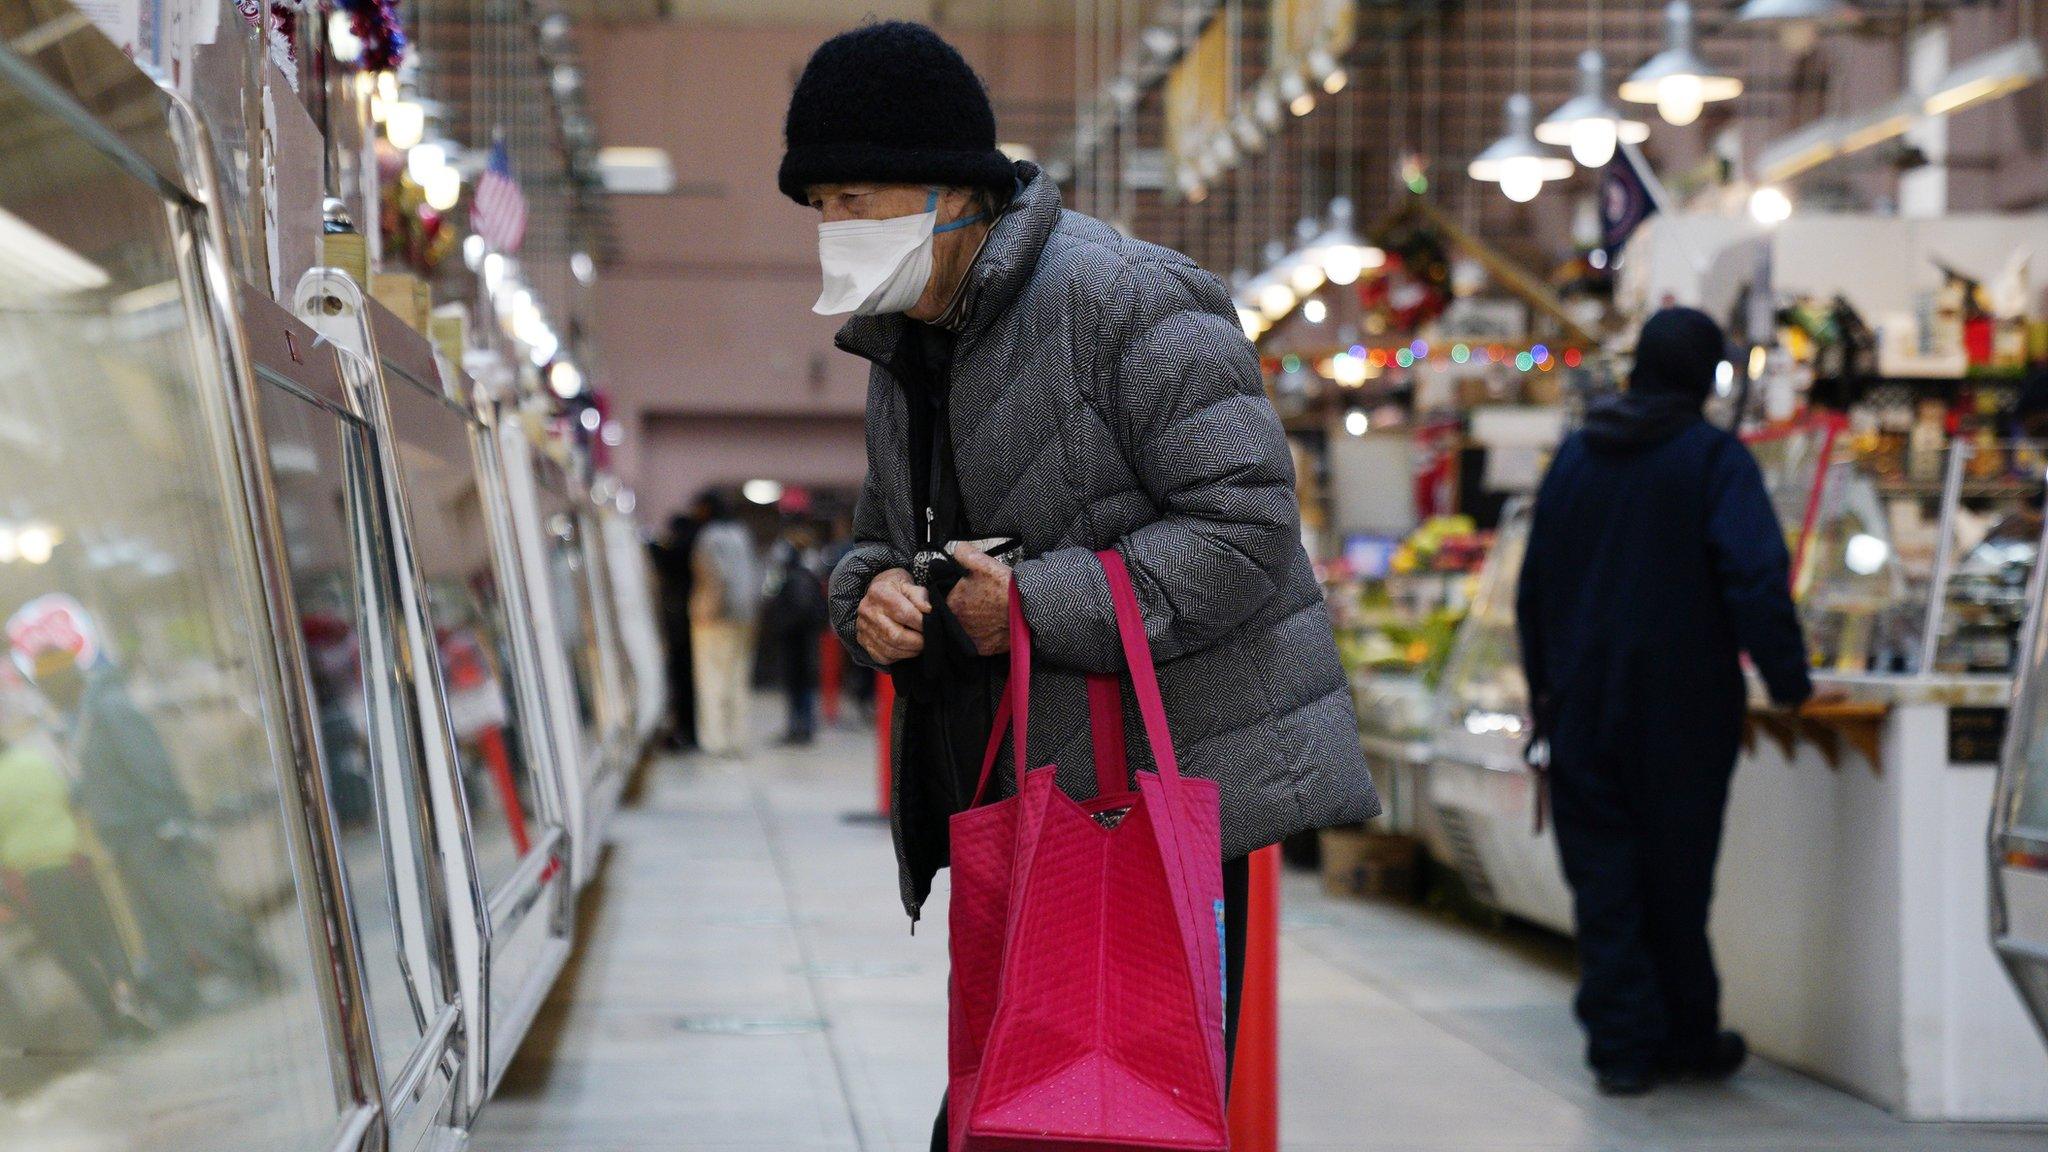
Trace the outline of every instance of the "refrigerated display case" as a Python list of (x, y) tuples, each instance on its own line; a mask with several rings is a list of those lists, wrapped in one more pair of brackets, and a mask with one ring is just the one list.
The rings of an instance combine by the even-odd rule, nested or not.
[(1850, 446), (1828, 467), (1813, 519), (1802, 542), (1801, 611), (1817, 669), (1850, 675), (1914, 674), (2008, 677), (2014, 668), (2041, 533), (2040, 443), (2021, 441), (1985, 442), (1959, 438), (1939, 447), (1886, 451), (1881, 445)]
[(1845, 431), (1832, 447), (1798, 548), (1797, 597), (1820, 692), (1836, 698), (1795, 718), (1764, 712), (1733, 780), (1713, 933), (1721, 960), (1726, 1015), (1767, 1056), (1831, 1080), (1904, 1116), (1920, 1119), (2013, 1120), (2048, 1118), (2048, 1062), (1985, 937), (1990, 881), (1982, 842), (1996, 770), (2041, 532), (2038, 444)]
[(537, 639), (537, 661), (561, 782), (564, 817), (570, 832), (570, 878), (579, 890), (595, 875), (606, 823), (627, 775), (616, 754), (618, 699), (609, 683), (601, 646), (609, 633), (600, 616), (603, 600), (584, 489), (574, 476), (536, 445), (524, 421), (509, 413), (494, 430), (494, 444), (505, 478), (514, 534), (527, 587), (528, 610)]
[(1483, 903), (1564, 933), (1572, 929), (1572, 903), (1557, 860), (1552, 832), (1536, 827), (1538, 781), (1523, 758), (1532, 727), (1514, 617), (1516, 590), (1532, 520), (1532, 506), (1520, 500), (1505, 510), (1465, 621), (1447, 663), (1436, 696), (1427, 791), (1435, 826), (1428, 831), (1432, 853), (1458, 870), (1469, 891)]
[(2034, 1021), (2044, 1044), (2048, 1044), (2048, 710), (2042, 698), (2048, 687), (2042, 664), (2048, 657), (2048, 638), (2040, 633), (2048, 624), (2048, 613), (2033, 614), (2024, 646), (2025, 655), (2013, 699), (2011, 729), (2003, 753), (1994, 798), (1989, 850), (1991, 875), (1990, 926), (1993, 946)]
[(362, 367), (356, 402), (387, 448), (379, 457), (389, 517), (403, 537), (402, 593), (424, 624), (407, 658), (424, 672), (417, 685), (422, 715), (430, 718), (431, 787), (447, 821), (441, 852), (448, 861), (451, 931), (465, 988), (471, 1051), (486, 1057), (470, 1064), (467, 1106), (479, 1108), (500, 1077), (567, 956), (569, 911), (562, 863), (570, 852), (560, 778), (540, 737), (539, 639), (526, 628), (525, 591), (488, 427), (466, 378), (445, 373), (427, 341), (337, 271), (315, 269), (298, 285), (297, 308)]
[(0, 677), (0, 787), (11, 794), (0, 829), (7, 915), (0, 919), (0, 1032), (1, 1146), (196, 1151), (355, 1148), (380, 1122), (381, 1073), (406, 1045), (400, 1014), (381, 1022), (365, 1011), (364, 988), (381, 1014), (392, 986), (363, 972), (345, 862), (365, 855), (329, 823), (315, 714), (307, 707), (290, 578), (253, 454), (260, 417), (247, 406), (247, 357), (234, 345), (227, 255), (205, 215), (204, 132), (101, 36), (62, 5), (15, 5), (0, 12), (0, 326), (0, 518), (0, 599), (9, 656)]
[(650, 745), (666, 715), (668, 690), (657, 611), (655, 579), (647, 546), (632, 516), (633, 494), (610, 480), (602, 480), (595, 495), (612, 587), (620, 649), (631, 686), (632, 759), (637, 760)]
[(439, 759), (419, 707), (418, 665), (406, 656), (427, 627), (404, 603), (404, 536), (389, 515), (380, 436), (351, 390), (360, 387), (353, 359), (321, 344), (315, 332), (245, 283), (233, 321), (249, 362), (255, 432), (252, 454), (261, 465), (264, 502), (273, 507), (304, 658), (301, 664), (330, 819), (339, 842), (345, 907), (353, 918), (388, 1141), (394, 1149), (418, 1148), (443, 1121), (459, 1086), (462, 968), (447, 919), (448, 863), (436, 850), (451, 816), (431, 802), (429, 777)]

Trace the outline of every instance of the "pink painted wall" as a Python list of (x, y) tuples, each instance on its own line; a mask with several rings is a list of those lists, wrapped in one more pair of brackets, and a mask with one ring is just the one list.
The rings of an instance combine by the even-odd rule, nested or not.
[[(838, 322), (809, 312), (818, 290), (814, 215), (776, 190), (783, 118), (795, 78), (816, 44), (840, 29), (670, 23), (621, 24), (592, 30), (588, 81), (600, 138), (607, 145), (650, 145), (668, 150), (679, 186), (672, 196), (612, 198), (617, 257), (600, 269), (596, 315), (605, 382), (629, 433), (616, 458), (620, 472), (641, 491), (647, 520), (655, 523), (705, 483), (758, 476), (816, 484), (859, 484), (865, 462), (859, 435), (868, 365), (831, 346)], [(955, 40), (992, 89), (1002, 137), (1045, 148), (1066, 119), (1052, 110), (1071, 106), (1071, 73), (1065, 36), (971, 32)]]

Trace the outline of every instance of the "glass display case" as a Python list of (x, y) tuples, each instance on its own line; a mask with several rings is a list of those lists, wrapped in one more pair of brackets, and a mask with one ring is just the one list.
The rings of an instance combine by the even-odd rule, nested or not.
[(1515, 620), (1515, 600), (1532, 520), (1532, 506), (1520, 500), (1506, 508), (1464, 624), (1448, 659), (1435, 700), (1435, 721), (1427, 786), (1433, 820), (1431, 850), (1457, 870), (1470, 894), (1482, 903), (1560, 932), (1572, 931), (1572, 900), (1562, 875), (1551, 832), (1536, 821), (1539, 782), (1523, 758), (1533, 724)]
[(323, 881), (303, 802), (286, 682), (280, 673), (219, 338), (198, 261), (204, 224), (168, 157), (173, 111), (154, 87), (97, 34), (28, 36), (37, 5), (1, 9), (0, 72), (0, 424), (0, 611), (7, 643), (0, 676), (0, 1111), (0, 1146), (184, 1152), (324, 1150), (364, 1123), (345, 1035), (351, 1015), (333, 988), (348, 959), (331, 951)]
[[(2048, 698), (2048, 677), (2042, 666), (2048, 658), (2048, 613), (2034, 611), (2024, 628), (2021, 655), (1994, 799), (1989, 848), (1992, 873), (1991, 926), (1994, 945), (2042, 1035), (2048, 1042)], [(2043, 592), (2038, 581), (2025, 591), (2024, 600), (2038, 607)]]
[(1804, 543), (1819, 509), (1821, 489), (1844, 426), (1840, 418), (1824, 412), (1747, 432), (1741, 437), (1757, 461), (1774, 510), (1786, 538), (1787, 551), (1793, 555), (1795, 572), (1804, 568)]
[(630, 514), (635, 502), (634, 493), (606, 480), (603, 497), (598, 502), (598, 517), (611, 581), (619, 644), (631, 686), (633, 741), (636, 749), (651, 740), (662, 725), (668, 708), (668, 690), (656, 604), (656, 580), (647, 546)]
[(1506, 510), (1465, 620), (1445, 667), (1436, 700), (1436, 738), (1490, 761), (1518, 762), (1530, 726), (1528, 691), (1522, 668), (1515, 622), (1516, 591), (1532, 518), (1532, 507), (1521, 501)]
[(375, 430), (354, 410), (338, 353), (255, 288), (242, 287), (238, 321), (251, 365), (269, 502), (274, 507), (304, 654), (304, 680), (345, 886), (344, 906), (355, 930), (378, 1083), (384, 1094), (388, 1140), (393, 1148), (415, 1148), (439, 1119), (455, 1083), (447, 1062), (459, 1013), (451, 953), (445, 944), (442, 866), (434, 850), (440, 815), (432, 808), (426, 776), (435, 760), (427, 744), (412, 678), (418, 669), (405, 655), (420, 627), (404, 609), (399, 534), (388, 515)]
[(377, 329), (383, 383), (418, 564), (425, 584), (439, 671), (456, 751), (478, 874), (487, 898), (495, 898), (559, 826), (557, 806), (542, 779), (530, 741), (532, 703), (520, 700), (515, 688), (516, 632), (492, 536), (491, 511), (484, 498), (483, 463), (473, 446), (474, 422), (462, 404), (443, 389), (428, 344), (378, 304), (365, 303)]
[(1957, 439), (1941, 444), (1892, 444), (1864, 436), (1841, 444), (1830, 463), (1804, 538), (1796, 593), (1816, 669), (1847, 674), (2005, 676), (2013, 672), (2041, 535), (2041, 444)]

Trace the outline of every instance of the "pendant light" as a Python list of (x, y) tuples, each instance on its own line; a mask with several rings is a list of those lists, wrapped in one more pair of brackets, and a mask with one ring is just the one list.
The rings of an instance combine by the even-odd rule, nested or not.
[(1551, 145), (1568, 145), (1577, 163), (1589, 168), (1601, 168), (1610, 162), (1620, 141), (1638, 145), (1648, 139), (1648, 125), (1622, 114), (1606, 97), (1605, 60), (1601, 51), (1602, 35), (1600, 0), (1588, 0), (1588, 48), (1578, 57), (1578, 89), (1576, 94), (1535, 128), (1537, 140)]
[(1599, 0), (1590, 0), (1585, 9), (1585, 37), (1588, 47), (1579, 54), (1579, 92), (1536, 127), (1536, 140), (1571, 147), (1571, 158), (1589, 168), (1606, 168), (1621, 140), (1640, 144), (1651, 136), (1651, 125), (1630, 119), (1608, 100), (1608, 57), (1599, 52)]
[(1861, 11), (1845, 0), (1747, 0), (1734, 17), (1738, 23), (1751, 28), (1776, 28), (1784, 48), (1796, 54), (1802, 54), (1813, 47), (1821, 31), (1851, 26), (1861, 21)]
[(1470, 162), (1468, 172), (1472, 179), (1500, 184), (1504, 194), (1518, 204), (1533, 200), (1545, 183), (1568, 178), (1575, 171), (1572, 162), (1545, 149), (1532, 134), (1533, 104), (1527, 93), (1517, 91), (1506, 101), (1507, 132)]
[(1569, 178), (1574, 170), (1571, 160), (1548, 151), (1533, 135), (1534, 105), (1527, 93), (1530, 45), (1529, 0), (1519, 0), (1517, 7), (1516, 90), (1505, 103), (1507, 130), (1468, 164), (1468, 174), (1476, 180), (1500, 184), (1504, 194), (1511, 200), (1521, 204), (1534, 199), (1546, 182)]
[(1698, 118), (1705, 104), (1733, 99), (1743, 91), (1741, 79), (1720, 73), (1698, 56), (1694, 47), (1694, 14), (1688, 0), (1673, 0), (1665, 9), (1666, 47), (1646, 62), (1620, 85), (1619, 94), (1624, 101), (1655, 105), (1662, 119), (1675, 126), (1689, 125)]
[(1638, 145), (1649, 138), (1649, 126), (1622, 113), (1606, 97), (1604, 57), (1598, 48), (1589, 48), (1578, 57), (1579, 85), (1577, 94), (1534, 128), (1535, 139), (1550, 145), (1569, 146), (1576, 163), (1589, 168), (1603, 168), (1612, 158), (1620, 141)]

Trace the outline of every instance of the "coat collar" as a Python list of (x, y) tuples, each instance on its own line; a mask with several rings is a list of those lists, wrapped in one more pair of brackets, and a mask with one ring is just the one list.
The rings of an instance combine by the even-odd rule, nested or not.
[[(962, 288), (961, 306), (966, 318), (960, 329), (961, 343), (971, 342), (1011, 305), (1029, 281), (1042, 251), (1059, 221), (1062, 207), (1057, 184), (1035, 165), (1020, 161), (1016, 167), (1021, 187), (994, 224)], [(911, 322), (900, 313), (853, 317), (839, 331), (834, 341), (839, 348), (886, 366)]]

